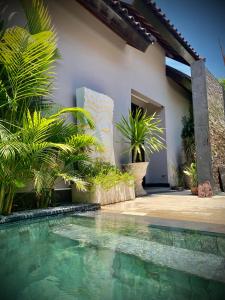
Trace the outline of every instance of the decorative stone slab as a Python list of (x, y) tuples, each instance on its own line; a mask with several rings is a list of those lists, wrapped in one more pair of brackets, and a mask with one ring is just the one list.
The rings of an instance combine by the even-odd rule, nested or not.
[(93, 135), (101, 142), (104, 147), (104, 152), (99, 154), (99, 153), (94, 155), (95, 157), (99, 157), (105, 161), (112, 163), (110, 164), (115, 164), (115, 160), (113, 140), (113, 115), (114, 103), (112, 99), (106, 95), (99, 93), (87, 88), (83, 87), (76, 90), (76, 96), (77, 106), (85, 108), (86, 110), (90, 112), (93, 119), (96, 127), (94, 131), (86, 129), (86, 133), (89, 133)]
[(19, 221), (28, 219), (37, 218), (56, 215), (59, 214), (63, 214), (71, 212), (80, 212), (96, 210), (100, 209), (100, 205), (98, 204), (81, 204), (77, 205), (67, 205), (63, 206), (44, 209), (29, 210), (27, 211), (15, 212), (11, 214), (8, 216), (4, 216), (0, 215), (0, 224)]
[(213, 193), (211, 185), (209, 181), (205, 181), (204, 183), (198, 185), (198, 196), (202, 198), (207, 197), (212, 197), (213, 195)]

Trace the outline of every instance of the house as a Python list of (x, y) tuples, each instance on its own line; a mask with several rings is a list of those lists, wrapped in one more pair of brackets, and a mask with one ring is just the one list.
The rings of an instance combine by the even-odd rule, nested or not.
[[(219, 190), (218, 169), (223, 159), (213, 154), (213, 137), (209, 138), (211, 131), (209, 112), (210, 101), (216, 93), (219, 104), (223, 103), (222, 90), (213, 76), (206, 70), (204, 61), (187, 42), (156, 5), (153, 1), (145, 0), (73, 0), (69, 1), (59, 0), (48, 0), (47, 4), (58, 36), (58, 45), (61, 57), (57, 65), (57, 72), (56, 89), (54, 93), (54, 100), (58, 103), (65, 106), (71, 106), (75, 105), (76, 90), (83, 87), (108, 96), (114, 101), (114, 112), (113, 119), (114, 123), (118, 122), (122, 115), (127, 115), (129, 110), (139, 106), (147, 110), (149, 114), (157, 112), (165, 129), (166, 150), (153, 154), (150, 160), (149, 167), (145, 180), (146, 184), (155, 185), (174, 185), (176, 181), (176, 169), (182, 161), (182, 142), (181, 138), (182, 124), (182, 118), (187, 115), (192, 101), (194, 109), (198, 173), (200, 182), (208, 181)], [(114, 148), (116, 164), (128, 162), (129, 156), (124, 154), (125, 145), (119, 133), (114, 128)], [(189, 76), (166, 65), (167, 57), (192, 67), (192, 84)], [(10, 9), (20, 11), (18, 1), (10, 1)], [(17, 24), (24, 21), (18, 15), (13, 19)]]

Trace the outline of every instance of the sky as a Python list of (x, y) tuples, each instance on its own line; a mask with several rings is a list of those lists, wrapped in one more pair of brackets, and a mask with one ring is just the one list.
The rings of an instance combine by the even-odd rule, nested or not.
[[(220, 40), (225, 52), (225, 0), (155, 0), (158, 7), (160, 7), (162, 10), (182, 35), (191, 45), (197, 52), (202, 57), (206, 58), (206, 67), (218, 78), (225, 78), (225, 65), (224, 65), (218, 40)], [(189, 74), (189, 69), (183, 65), (179, 64), (179, 69)], [(171, 60), (168, 60), (168, 64), (178, 67), (176, 63)]]

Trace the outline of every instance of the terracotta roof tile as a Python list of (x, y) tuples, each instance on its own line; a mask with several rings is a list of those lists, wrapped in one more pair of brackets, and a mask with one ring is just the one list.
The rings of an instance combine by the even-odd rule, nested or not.
[[(126, 4), (122, 1), (118, 0), (103, 0), (106, 2), (112, 7), (117, 10), (117, 12), (127, 19), (142, 35), (152, 43), (153, 43), (157, 40), (165, 47), (170, 51), (173, 52), (171, 47), (167, 43), (160, 35), (157, 31), (157, 28), (155, 28), (141, 15), (130, 5)], [(171, 22), (153, 0), (144, 0), (149, 8), (158, 18), (166, 27), (169, 31), (183, 46), (195, 59), (202, 59), (199, 55), (190, 44), (182, 35), (175, 26)]]
[(156, 4), (155, 1), (149, 0), (144, 0), (152, 11), (160, 18), (161, 22), (163, 22), (171, 33), (177, 38), (186, 49), (187, 50), (197, 59), (199, 59), (201, 58), (194, 49), (182, 35), (175, 26), (171, 22), (161, 10)]
[(128, 8), (123, 6), (121, 2), (122, 1), (116, 0), (110, 0), (104, 2), (108, 2), (109, 5), (121, 15), (126, 18), (133, 27), (143, 35), (146, 39), (152, 43), (156, 42), (156, 38), (153, 36), (151, 32), (149, 32), (147, 28), (139, 21), (131, 14), (130, 13)]

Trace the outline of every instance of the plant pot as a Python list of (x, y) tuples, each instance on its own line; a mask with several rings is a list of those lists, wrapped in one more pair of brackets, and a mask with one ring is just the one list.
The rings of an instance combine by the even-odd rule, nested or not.
[(192, 195), (198, 195), (198, 187), (191, 187), (191, 191)]
[(190, 189), (191, 187), (191, 178), (188, 176), (184, 174), (184, 183), (186, 188)]
[(140, 162), (136, 163), (131, 163), (124, 165), (122, 165), (123, 170), (127, 171), (125, 172), (129, 172), (134, 176), (135, 192), (135, 196), (143, 196), (147, 194), (142, 185), (143, 178), (146, 174), (147, 169), (149, 162)]

